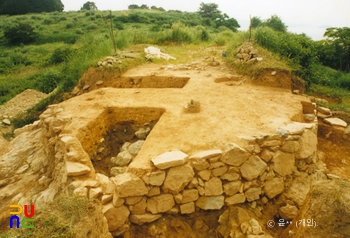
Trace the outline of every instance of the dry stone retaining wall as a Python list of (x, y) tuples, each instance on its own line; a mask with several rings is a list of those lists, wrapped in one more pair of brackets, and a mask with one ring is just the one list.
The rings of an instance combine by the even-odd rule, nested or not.
[(223, 149), (211, 149), (190, 155), (180, 151), (165, 152), (151, 160), (154, 166), (154, 171), (145, 171), (144, 175), (140, 177), (127, 170), (110, 178), (102, 174), (95, 172), (86, 159), (80, 162), (76, 160), (77, 156), (86, 158), (87, 156), (82, 147), (72, 136), (60, 136), (59, 147), (65, 151), (62, 155), (65, 159), (66, 163), (68, 190), (72, 193), (94, 199), (100, 199), (104, 207), (104, 213), (107, 219), (110, 231), (115, 235), (123, 233), (128, 227), (129, 222), (136, 224), (148, 223), (159, 219), (163, 213), (171, 213), (190, 214), (198, 210), (218, 210), (226, 206), (248, 202), (252, 203), (261, 200), (265, 202), (276, 197), (285, 190), (285, 181), (293, 179), (294, 173), (311, 171), (317, 159), (316, 153), (317, 147), (317, 125), (313, 123), (294, 123), (279, 129), (276, 134), (241, 137), (244, 146), (240, 146), (234, 143), (228, 143)]
[[(58, 105), (53, 105), (40, 117), (40, 121), (16, 131), (16, 135), (28, 131), (35, 127), (40, 127), (46, 139), (45, 146), (46, 154), (52, 155), (53, 160), (49, 163), (50, 181), (53, 181), (48, 188), (32, 199), (35, 204), (51, 200), (45, 195), (50, 191), (50, 197), (66, 190), (72, 194), (100, 200), (103, 205), (103, 212), (106, 218), (112, 235), (117, 236), (128, 229), (130, 222), (136, 224), (148, 223), (159, 219), (164, 213), (183, 214), (190, 214), (200, 210), (218, 210), (226, 206), (244, 203), (260, 203), (265, 204), (269, 199), (273, 199), (284, 192), (289, 182), (299, 174), (313, 173), (316, 168), (317, 132), (317, 123), (293, 123), (278, 129), (275, 134), (248, 136), (241, 137), (239, 144), (233, 143), (228, 143), (222, 148), (213, 148), (190, 155), (180, 151), (169, 151), (152, 158), (153, 169), (137, 175), (127, 170), (121, 170), (110, 177), (95, 171), (88, 153), (84, 149), (80, 140), (73, 135), (64, 133), (66, 125), (71, 121), (69, 115), (64, 115)], [(300, 208), (300, 203), (296, 203), (294, 208)], [(45, 181), (45, 175), (39, 181)]]

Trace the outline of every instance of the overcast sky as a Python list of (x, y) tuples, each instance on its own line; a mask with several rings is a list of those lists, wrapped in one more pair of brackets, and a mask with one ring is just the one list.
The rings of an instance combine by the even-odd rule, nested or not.
[[(275, 14), (279, 16), (288, 27), (288, 31), (298, 33), (304, 33), (316, 40), (321, 40), (327, 27), (350, 27), (350, 0), (243, 0), (239, 1), (227, 0), (211, 0), (207, 1), (199, 0), (112, 0), (88, 0), (95, 3), (99, 10), (125, 10), (132, 4), (162, 7), (166, 10), (178, 10), (190, 12), (197, 11), (201, 2), (208, 3), (217, 3), (221, 11), (236, 19), (241, 26), (240, 30), (247, 30), (249, 25), (249, 15), (261, 17), (264, 20)], [(87, 0), (61, 0), (65, 7), (64, 8), (65, 11), (75, 11), (80, 9)]]

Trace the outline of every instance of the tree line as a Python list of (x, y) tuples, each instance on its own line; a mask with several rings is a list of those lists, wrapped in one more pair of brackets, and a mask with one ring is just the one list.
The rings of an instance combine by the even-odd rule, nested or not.
[(4, 15), (8, 14), (9, 15), (17, 15), (31, 13), (49, 12), (53, 12), (56, 11), (61, 12), (64, 10), (64, 6), (61, 0), (0, 0), (0, 14)]

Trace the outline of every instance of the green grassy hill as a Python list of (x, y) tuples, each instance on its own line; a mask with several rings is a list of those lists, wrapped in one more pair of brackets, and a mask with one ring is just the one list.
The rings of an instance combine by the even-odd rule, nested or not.
[[(106, 56), (114, 53), (113, 45), (111, 39), (111, 24), (113, 31), (117, 50), (122, 50), (140, 44), (169, 46), (200, 45), (207, 46), (214, 45), (227, 46), (228, 63), (238, 68), (244, 73), (251, 73), (257, 69), (235, 65), (233, 59), (237, 47), (249, 38), (249, 32), (241, 32), (231, 29), (208, 18), (204, 18), (198, 13), (191, 13), (176, 11), (140, 10), (116, 11), (115, 12), (103, 11), (89, 11), (59, 12), (10, 16), (5, 15), (0, 16), (0, 105), (4, 103), (19, 93), (29, 88), (48, 93), (57, 88), (56, 92), (16, 123), (17, 127), (33, 121), (48, 104), (60, 101), (62, 93), (69, 91), (76, 85), (83, 72), (95, 65), (97, 61)], [(263, 51), (267, 60), (263, 67), (282, 67), (303, 78), (307, 81), (309, 92), (341, 98), (341, 109), (350, 111), (350, 78), (349, 74), (333, 70), (323, 66), (317, 61), (317, 50), (313, 41), (306, 36), (285, 32), (278, 32), (265, 26), (253, 30), (253, 43)], [(21, 24), (30, 25), (33, 29), (33, 41), (29, 43), (10, 44), (5, 35), (7, 29)], [(114, 70), (121, 72), (145, 60), (117, 65)]]

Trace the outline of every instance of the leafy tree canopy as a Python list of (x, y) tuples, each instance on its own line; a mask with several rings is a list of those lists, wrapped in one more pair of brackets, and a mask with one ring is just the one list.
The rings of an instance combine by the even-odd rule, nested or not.
[(345, 71), (350, 71), (350, 28), (346, 27), (338, 28), (333, 27), (331, 28), (327, 28), (325, 34), (324, 32), (324, 37), (326, 37), (326, 40), (319, 42), (319, 48), (320, 60), (326, 65), (331, 67)]
[(233, 31), (237, 31), (237, 30), (240, 26), (237, 21), (233, 18), (229, 18), (229, 16), (225, 13), (222, 14), (220, 10), (218, 10), (218, 4), (214, 3), (210, 3), (206, 4), (202, 2), (200, 5), (198, 12), (204, 19), (205, 17), (204, 24), (207, 25), (213, 25), (217, 27), (223, 26), (227, 27)]
[(81, 10), (98, 10), (96, 4), (93, 2), (87, 1), (89, 2), (84, 3), (84, 4), (81, 8)]
[(200, 5), (198, 12), (203, 17), (213, 18), (211, 19), (218, 17), (221, 13), (220, 9), (219, 11), (218, 8), (218, 4), (214, 3), (210, 3), (206, 4), (202, 2)]
[(271, 17), (264, 21), (263, 25), (267, 26), (277, 31), (284, 32), (284, 33), (287, 32), (287, 26), (282, 22), (281, 18), (276, 15), (272, 15)]
[(261, 26), (263, 22), (260, 17), (257, 17), (255, 16), (251, 18), (251, 26), (252, 28), (256, 28), (260, 26), (260, 24)]
[(141, 4), (143, 5), (139, 6), (136, 4), (132, 4), (128, 6), (128, 9), (149, 9), (149, 7), (145, 4)]
[(61, 0), (0, 0), (0, 14), (18, 15), (22, 14), (33, 13), (48, 12), (52, 12), (57, 11), (62, 12), (64, 8), (64, 6)]

